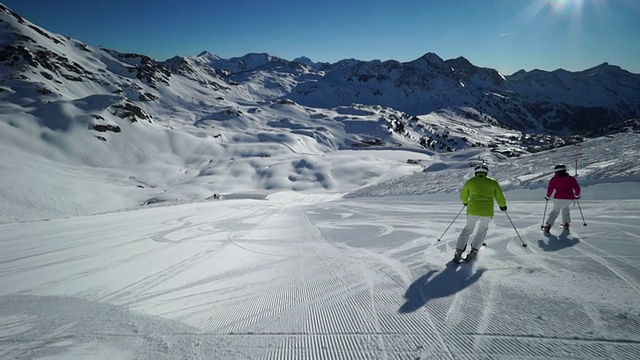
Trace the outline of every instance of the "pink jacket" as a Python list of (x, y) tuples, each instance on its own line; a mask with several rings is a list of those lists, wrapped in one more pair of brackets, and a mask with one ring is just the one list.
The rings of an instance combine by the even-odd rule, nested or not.
[(574, 199), (580, 196), (581, 192), (581, 189), (577, 181), (574, 177), (569, 175), (565, 176), (555, 175), (549, 182), (546, 197), (549, 199), (554, 192), (555, 189), (554, 199)]

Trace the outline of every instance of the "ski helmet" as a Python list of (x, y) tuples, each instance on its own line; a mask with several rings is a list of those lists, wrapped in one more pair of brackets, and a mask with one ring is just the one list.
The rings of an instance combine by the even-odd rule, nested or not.
[(487, 174), (488, 172), (488, 167), (485, 165), (480, 165), (476, 167), (475, 168), (475, 172), (476, 174), (481, 173)]
[(566, 166), (563, 164), (559, 164), (554, 167), (554, 171), (555, 173), (562, 172), (567, 170)]

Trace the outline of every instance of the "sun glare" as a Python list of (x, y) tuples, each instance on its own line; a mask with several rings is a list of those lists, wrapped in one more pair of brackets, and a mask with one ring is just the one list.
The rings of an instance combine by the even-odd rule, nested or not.
[(600, 8), (610, 0), (537, 0), (529, 2), (523, 12), (526, 21), (532, 21), (536, 18), (548, 14), (560, 19), (567, 20), (573, 23), (581, 22), (584, 14), (587, 7), (593, 7)]
[(567, 14), (576, 14), (581, 12), (584, 0), (546, 0), (547, 6), (550, 7), (553, 12), (560, 15)]

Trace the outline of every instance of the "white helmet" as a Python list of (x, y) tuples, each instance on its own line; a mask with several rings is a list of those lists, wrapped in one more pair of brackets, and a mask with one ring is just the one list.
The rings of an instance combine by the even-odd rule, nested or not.
[(559, 164), (554, 167), (554, 171), (555, 173), (562, 172), (567, 170), (566, 166), (563, 164)]
[(481, 173), (487, 174), (488, 172), (488, 167), (485, 165), (480, 165), (475, 168), (475, 172), (476, 174)]

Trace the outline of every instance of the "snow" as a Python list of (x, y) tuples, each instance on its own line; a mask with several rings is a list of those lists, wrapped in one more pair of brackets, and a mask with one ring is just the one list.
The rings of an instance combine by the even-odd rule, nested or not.
[[(630, 132), (586, 140), (578, 145), (510, 158), (484, 147), (461, 147), (450, 153), (416, 147), (417, 132), (408, 127), (406, 138), (388, 130), (389, 118), (401, 119), (406, 113), (380, 106), (310, 107), (279, 99), (293, 84), (286, 76), (258, 72), (232, 86), (204, 71), (191, 72), (192, 80), (176, 74), (152, 88), (127, 70), (139, 58), (119, 58), (116, 53), (89, 47), (58, 36), (59, 44), (27, 26), (32, 51), (42, 44), (87, 70), (97, 81), (47, 80), (41, 72), (26, 70), (17, 77), (4, 76), (0, 100), (0, 359), (29, 359), (635, 359), (640, 358), (640, 186), (640, 134)], [(477, 262), (456, 267), (447, 266), (465, 219), (457, 193), (477, 163), (485, 163), (506, 192), (509, 217), (497, 210)], [(547, 181), (557, 163), (565, 163), (583, 186), (583, 198), (572, 209), (572, 234), (563, 236), (556, 227), (548, 238), (541, 234)], [(470, 143), (500, 141), (505, 147), (522, 133), (465, 118), (454, 111), (419, 114), (417, 121), (435, 136), (446, 129), (452, 136), (469, 138)], [(134, 122), (113, 115), (113, 107), (146, 92), (158, 95), (158, 101), (133, 102), (153, 118)], [(225, 62), (208, 52), (186, 62)], [(90, 128), (96, 124), (118, 126), (121, 132), (96, 132)], [(271, 60), (266, 54), (251, 54), (251, 67)], [(50, 94), (37, 92), (44, 83), (54, 91)], [(21, 26), (15, 19), (6, 18), (11, 27)], [(438, 60), (432, 53), (419, 61)]]
[[(51, 198), (68, 213), (77, 202), (77, 216), (28, 221), (29, 215), (11, 211), (0, 228), (0, 358), (270, 359), (275, 358), (343, 359), (580, 358), (637, 358), (640, 354), (640, 250), (638, 221), (639, 199), (637, 150), (640, 135), (622, 133), (612, 138), (593, 139), (581, 144), (578, 177), (584, 188), (580, 208), (572, 208), (573, 232), (566, 237), (554, 228), (549, 238), (539, 231), (544, 208), (544, 190), (553, 165), (562, 161), (570, 166), (576, 149), (568, 147), (502, 161), (480, 151), (464, 151), (436, 157), (421, 156), (422, 166), (405, 164), (406, 157), (421, 157), (401, 150), (349, 151), (301, 155), (299, 161), (263, 159), (262, 167), (294, 166), (301, 176), (322, 176), (335, 171), (330, 187), (341, 191), (294, 191), (296, 182), (280, 178), (283, 170), (275, 169), (265, 178), (288, 183), (292, 189), (258, 193), (228, 193), (222, 199), (163, 203), (121, 211), (130, 191), (125, 175), (114, 169), (88, 178), (86, 168), (56, 163), (3, 144), (2, 173), (4, 204), (31, 204), (37, 213), (41, 195)], [(453, 253), (453, 244), (464, 223), (462, 215), (447, 229), (461, 209), (456, 192), (470, 173), (469, 164), (482, 158), (490, 163), (490, 173), (504, 186), (515, 231), (505, 214), (497, 212), (477, 262), (456, 268), (446, 265)], [(142, 183), (175, 177), (149, 165), (149, 179), (135, 179)], [(43, 186), (28, 189), (19, 185), (24, 178), (38, 177)], [(378, 172), (374, 182), (353, 186), (365, 172)], [(184, 184), (172, 192), (190, 198), (190, 187)], [(523, 248), (517, 234), (530, 246)], [(76, 200), (63, 200), (72, 194)]]

